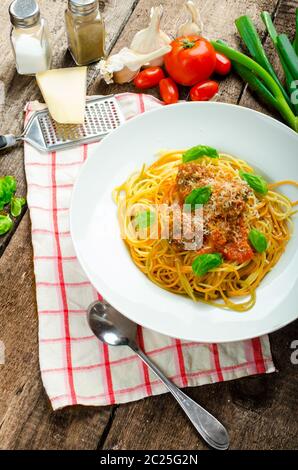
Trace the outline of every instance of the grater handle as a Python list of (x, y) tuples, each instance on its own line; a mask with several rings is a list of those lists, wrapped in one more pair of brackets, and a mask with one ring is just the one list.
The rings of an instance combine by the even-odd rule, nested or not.
[(16, 145), (16, 144), (19, 139), (14, 136), (15, 135), (10, 134), (8, 135), (0, 135), (0, 150), (6, 149), (12, 147)]

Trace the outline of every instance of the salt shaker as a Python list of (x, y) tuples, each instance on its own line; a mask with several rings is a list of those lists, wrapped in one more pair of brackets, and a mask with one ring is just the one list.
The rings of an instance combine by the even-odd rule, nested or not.
[(20, 75), (32, 75), (50, 69), (52, 56), (49, 40), (49, 34), (46, 20), (41, 17), (39, 7), (36, 0), (14, 0), (11, 4), (9, 8), (10, 17), (12, 25), (11, 32), (11, 41), (15, 57), (17, 70)]
[(66, 26), (68, 38), (69, 49), (77, 65), (81, 66), (90, 64), (99, 60), (105, 56), (105, 29), (104, 22), (100, 13), (98, 0), (68, 0), (68, 8), (65, 14)]

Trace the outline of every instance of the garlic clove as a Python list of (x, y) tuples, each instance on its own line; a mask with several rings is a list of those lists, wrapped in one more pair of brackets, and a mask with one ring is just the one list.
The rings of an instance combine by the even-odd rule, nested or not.
[(114, 54), (116, 55), (111, 56), (107, 59), (102, 59), (99, 63), (99, 72), (101, 76), (105, 81), (108, 85), (114, 82), (113, 77), (114, 74), (121, 71), (123, 68), (123, 62), (120, 57), (119, 54)]
[(190, 19), (185, 23), (179, 27), (177, 33), (177, 37), (191, 35), (197, 35), (201, 36), (203, 33), (203, 23), (201, 19), (200, 14), (198, 9), (193, 2), (193, 1), (190, 0), (185, 3), (186, 7), (191, 16), (191, 19)]
[(107, 59), (100, 62), (99, 66), (100, 72), (106, 83), (120, 83), (118, 84), (128, 83), (133, 80), (143, 65), (148, 63), (163, 56), (171, 50), (171, 45), (165, 45), (149, 53), (138, 53), (126, 47), (120, 50), (118, 53), (111, 56)]
[(129, 83), (136, 77), (140, 70), (140, 69), (133, 71), (127, 67), (124, 67), (121, 71), (115, 72), (114, 71), (113, 77), (113, 81), (118, 84), (122, 84)]
[[(148, 53), (157, 50), (162, 46), (170, 44), (171, 38), (164, 32), (160, 28), (160, 23), (163, 13), (163, 8), (161, 4), (160, 6), (151, 8), (150, 18), (150, 22), (148, 27), (136, 33), (131, 43), (130, 48), (136, 52), (143, 53)], [(156, 59), (150, 61), (147, 65), (157, 65), (159, 66), (163, 64), (163, 57), (161, 56)]]

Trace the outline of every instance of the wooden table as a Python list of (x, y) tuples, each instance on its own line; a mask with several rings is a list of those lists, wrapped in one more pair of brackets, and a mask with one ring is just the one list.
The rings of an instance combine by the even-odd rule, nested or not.
[[(13, 231), (0, 239), (0, 296), (1, 302), (0, 325), (0, 338), (6, 345), (6, 364), (0, 367), (0, 449), (125, 449), (206, 449), (205, 445), (169, 395), (160, 396), (125, 405), (100, 408), (74, 407), (53, 413), (41, 382), (38, 363), (37, 318), (29, 214), (25, 209)], [(298, 320), (287, 327), (271, 335), (272, 352), (279, 373), (243, 379), (225, 383), (189, 389), (187, 393), (221, 419), (229, 429), (232, 449), (298, 449), (298, 398), (298, 366), (291, 363), (291, 342), (298, 338)], [(233, 20), (242, 14), (249, 13), (263, 32), (259, 12), (266, 9), (273, 15), (275, 24), (280, 31), (293, 35), (295, 9), (298, 5), (298, 0), (199, 0), (205, 28), (204, 34), (210, 38), (223, 38), (233, 45), (240, 47)], [(182, 0), (109, 0), (102, 3), (108, 32), (107, 45), (109, 51), (116, 51), (129, 43), (135, 32), (145, 26), (151, 5), (163, 3), (165, 11), (162, 27), (170, 34), (174, 34), (178, 25), (185, 17)], [(0, 8), (0, 80), (5, 83), (6, 101), (0, 117), (0, 133), (21, 133), (23, 121), (23, 107), (28, 100), (42, 99), (34, 78), (18, 76), (9, 42), (9, 19), (7, 11), (10, 0), (2, 0)], [(63, 11), (67, 1), (40, 0), (41, 11), (50, 23), (54, 50), (54, 67), (68, 66), (73, 64), (67, 50)], [(233, 75), (222, 82), (220, 89), (220, 101), (234, 103), (268, 112), (260, 107), (240, 80)], [(11, 174), (17, 176), (19, 193), (25, 195), (26, 187), (23, 162), (23, 148), (21, 146), (3, 155), (0, 161), (0, 175)], [(89, 74), (89, 94), (109, 93), (123, 91), (134, 91), (133, 86), (108, 86), (100, 83), (95, 68), (91, 66)], [(269, 39), (263, 35), (265, 45), (271, 57), (272, 51)]]

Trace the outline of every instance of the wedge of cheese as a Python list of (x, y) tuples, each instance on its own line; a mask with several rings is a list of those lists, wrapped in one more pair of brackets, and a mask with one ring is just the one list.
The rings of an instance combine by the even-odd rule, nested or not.
[(36, 76), (37, 82), (52, 117), (56, 122), (63, 124), (82, 124), (84, 121), (86, 98), (87, 67), (73, 67), (75, 68), (57, 69), (49, 70), (45, 72), (38, 73)]

